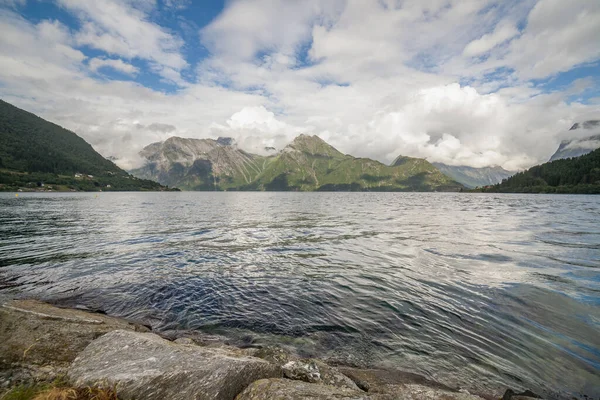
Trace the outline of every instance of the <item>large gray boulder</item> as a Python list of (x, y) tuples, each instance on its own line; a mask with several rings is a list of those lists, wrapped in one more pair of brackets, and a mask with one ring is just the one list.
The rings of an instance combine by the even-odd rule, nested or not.
[(25, 382), (40, 380), (52, 380), (65, 373), (71, 363), (81, 351), (94, 340), (106, 333), (116, 329), (148, 332), (148, 328), (105, 315), (78, 310), (60, 308), (34, 300), (12, 300), (0, 305), (0, 386), (9, 386)]
[(286, 379), (264, 379), (251, 383), (235, 400), (324, 400), (328, 399), (349, 400), (484, 400), (479, 397), (465, 393), (449, 391), (416, 384), (409, 384), (389, 385), (374, 393), (333, 386)]
[(358, 387), (366, 391), (369, 395), (371, 400), (482, 400), (480, 396), (473, 395), (463, 391), (459, 391), (416, 374), (397, 370), (365, 369), (348, 368), (341, 367), (340, 371), (354, 381)]
[(437, 388), (415, 384), (403, 384), (401, 385), (387, 385), (378, 393), (373, 393), (369, 399), (374, 400), (484, 400), (480, 397), (468, 393), (449, 391)]
[(288, 379), (299, 380), (311, 383), (317, 383), (360, 391), (359, 387), (348, 377), (340, 372), (337, 368), (330, 366), (319, 360), (313, 359), (301, 360), (290, 361), (282, 366), (283, 375)]
[(194, 399), (199, 400), (231, 400), (252, 382), (264, 378), (281, 377), (281, 368), (261, 359), (241, 355), (233, 349), (223, 348), (207, 348), (194, 345), (178, 344), (166, 340), (154, 334), (117, 330), (107, 334), (92, 342), (74, 361), (68, 371), (68, 377), (75, 386), (95, 385), (116, 387), (119, 399), (174, 400)]
[(326, 400), (330, 399), (339, 400), (367, 400), (371, 398), (366, 393), (346, 388), (337, 387), (326, 385), (306, 382), (297, 380), (281, 379), (263, 379), (253, 383), (238, 396), (235, 400)]

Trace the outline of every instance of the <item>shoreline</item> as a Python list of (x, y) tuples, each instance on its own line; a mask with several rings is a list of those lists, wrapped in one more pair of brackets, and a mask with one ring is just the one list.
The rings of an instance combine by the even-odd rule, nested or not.
[[(320, 359), (303, 359), (278, 346), (240, 348), (215, 340), (202, 341), (192, 335), (173, 337), (158, 334), (146, 326), (102, 313), (72, 308), (63, 308), (35, 300), (7, 299), (0, 306), (0, 400), (3, 392), (20, 385), (30, 385), (36, 382), (50, 382), (60, 377), (76, 387), (104, 385), (115, 387), (120, 399), (138, 398), (209, 399), (268, 400), (273, 399), (336, 398), (381, 400), (404, 399), (485, 400), (499, 399), (499, 393), (470, 393), (465, 390), (450, 387), (410, 372), (397, 370), (364, 368), (342, 365), (329, 365)], [(534, 397), (519, 396), (508, 390), (502, 400), (526, 400)], [(187, 388), (184, 395), (177, 395), (182, 386)], [(152, 386), (149, 393), (142, 392)]]

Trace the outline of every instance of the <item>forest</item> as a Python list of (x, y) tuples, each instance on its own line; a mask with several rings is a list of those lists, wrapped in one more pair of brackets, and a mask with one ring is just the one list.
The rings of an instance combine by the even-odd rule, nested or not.
[(82, 190), (86, 191), (107, 190), (163, 190), (167, 188), (155, 182), (135, 178), (95, 151), (91, 145), (73, 132), (0, 100), (0, 191), (22, 190), (47, 190), (49, 185), (55, 190)]
[(596, 194), (600, 193), (600, 148), (583, 156), (558, 160), (542, 164), (516, 174), (498, 184), (480, 189), (478, 191), (493, 192), (532, 193), (565, 193)]

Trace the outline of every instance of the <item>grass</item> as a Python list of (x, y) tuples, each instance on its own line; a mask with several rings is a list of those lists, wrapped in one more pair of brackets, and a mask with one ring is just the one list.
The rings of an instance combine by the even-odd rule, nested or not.
[(0, 398), (0, 400), (118, 400), (116, 393), (113, 389), (92, 388), (92, 387), (75, 388), (67, 385), (62, 381), (56, 381), (52, 383), (43, 383), (25, 384), (14, 387)]

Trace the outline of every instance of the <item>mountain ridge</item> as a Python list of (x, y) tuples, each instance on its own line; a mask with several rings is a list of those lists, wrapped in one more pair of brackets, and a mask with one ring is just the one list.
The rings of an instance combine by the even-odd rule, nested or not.
[[(339, 190), (350, 191), (407, 191), (462, 190), (463, 186), (444, 175), (426, 160), (404, 157), (402, 164), (389, 166), (374, 160), (344, 154), (316, 135), (300, 134), (275, 155), (263, 156), (248, 153), (234, 146), (220, 146), (215, 139), (197, 139), (169, 138), (164, 142), (151, 144), (142, 150), (141, 155), (148, 161), (144, 167), (130, 172), (137, 176), (153, 179), (189, 190), (284, 190), (307, 191)], [(179, 142), (182, 151), (175, 151), (168, 145)], [(197, 149), (189, 152), (189, 148)]]
[(496, 184), (513, 175), (515, 172), (508, 171), (499, 166), (478, 168), (461, 165), (462, 166), (453, 166), (442, 163), (433, 162), (433, 165), (446, 175), (469, 188), (481, 187)]
[(562, 140), (559, 147), (549, 160), (550, 161), (581, 156), (587, 154), (600, 147), (600, 120), (590, 120), (579, 123), (575, 123), (569, 130), (569, 132), (576, 131), (594, 131), (593, 134), (586, 136), (577, 138)]

